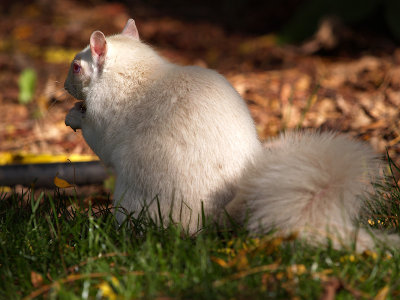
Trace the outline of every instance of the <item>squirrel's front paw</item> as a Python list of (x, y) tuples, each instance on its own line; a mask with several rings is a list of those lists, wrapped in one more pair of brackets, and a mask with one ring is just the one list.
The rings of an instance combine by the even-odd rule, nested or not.
[(75, 131), (82, 128), (82, 120), (85, 114), (85, 107), (83, 103), (81, 102), (76, 102), (74, 106), (68, 113), (66, 116), (65, 121), (66, 126), (69, 126)]

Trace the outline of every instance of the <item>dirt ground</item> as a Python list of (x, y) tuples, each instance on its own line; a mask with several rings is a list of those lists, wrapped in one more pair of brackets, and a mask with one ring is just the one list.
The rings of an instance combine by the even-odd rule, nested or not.
[[(298, 128), (314, 128), (333, 129), (344, 132), (370, 143), (376, 151), (385, 154), (387, 149), (393, 160), (400, 163), (400, 121), (398, 108), (400, 104), (400, 48), (395, 42), (379, 36), (368, 36), (340, 26), (343, 36), (332, 35), (337, 25), (328, 21), (315, 37), (300, 45), (279, 45), (277, 36), (273, 34), (255, 35), (226, 31), (222, 27), (206, 22), (184, 21), (169, 17), (155, 17), (144, 8), (138, 7), (133, 17), (131, 12), (136, 10), (114, 2), (95, 1), (97, 5), (68, 0), (11, 3), (1, 14), (0, 25), (0, 152), (10, 152), (86, 154), (92, 153), (79, 132), (75, 133), (64, 125), (64, 116), (75, 101), (63, 91), (63, 83), (73, 55), (87, 45), (92, 31), (101, 29), (106, 35), (120, 32), (129, 16), (135, 18), (142, 39), (156, 48), (162, 55), (179, 64), (192, 64), (212, 68), (225, 75), (246, 101), (255, 120), (260, 137), (266, 139), (273, 137), (283, 130)], [(33, 68), (37, 75), (35, 94), (31, 102), (24, 105), (19, 103), (19, 75), (27, 68)]]

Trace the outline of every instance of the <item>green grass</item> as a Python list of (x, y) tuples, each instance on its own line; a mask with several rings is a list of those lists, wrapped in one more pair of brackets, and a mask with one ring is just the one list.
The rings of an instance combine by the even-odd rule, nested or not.
[[(338, 251), (328, 247), (312, 247), (292, 237), (274, 238), (267, 236), (260, 238), (250, 237), (246, 231), (237, 227), (228, 232), (210, 223), (195, 237), (186, 236), (178, 225), (170, 225), (166, 228), (160, 228), (144, 213), (117, 229), (113, 214), (105, 207), (98, 206), (85, 208), (81, 199), (68, 197), (58, 190), (51, 195), (39, 194), (28, 191), (24, 194), (11, 193), (0, 196), (0, 299), (40, 298), (61, 299), (287, 299), (319, 299), (330, 292), (338, 299), (398, 299), (400, 295), (400, 251), (379, 248), (374, 252), (357, 254), (350, 249)], [(386, 215), (397, 216), (400, 198), (399, 187), (388, 182), (378, 197), (389, 199), (393, 205)], [(378, 214), (369, 217), (376, 221), (375, 228), (383, 225), (387, 219)], [(387, 226), (398, 228), (397, 223), (389, 222)]]

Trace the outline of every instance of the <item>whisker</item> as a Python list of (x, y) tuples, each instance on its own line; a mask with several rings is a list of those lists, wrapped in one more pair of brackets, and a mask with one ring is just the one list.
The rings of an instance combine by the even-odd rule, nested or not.
[(50, 111), (54, 106), (55, 108), (56, 102), (57, 104), (57, 99), (52, 99), (47, 109), (47, 112), (51, 112)]

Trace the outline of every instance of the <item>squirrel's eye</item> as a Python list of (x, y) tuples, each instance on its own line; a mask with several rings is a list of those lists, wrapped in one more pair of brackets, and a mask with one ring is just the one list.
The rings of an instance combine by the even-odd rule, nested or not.
[(80, 64), (79, 64), (75, 62), (73, 64), (73, 72), (75, 73), (79, 73), (81, 71), (81, 67)]

